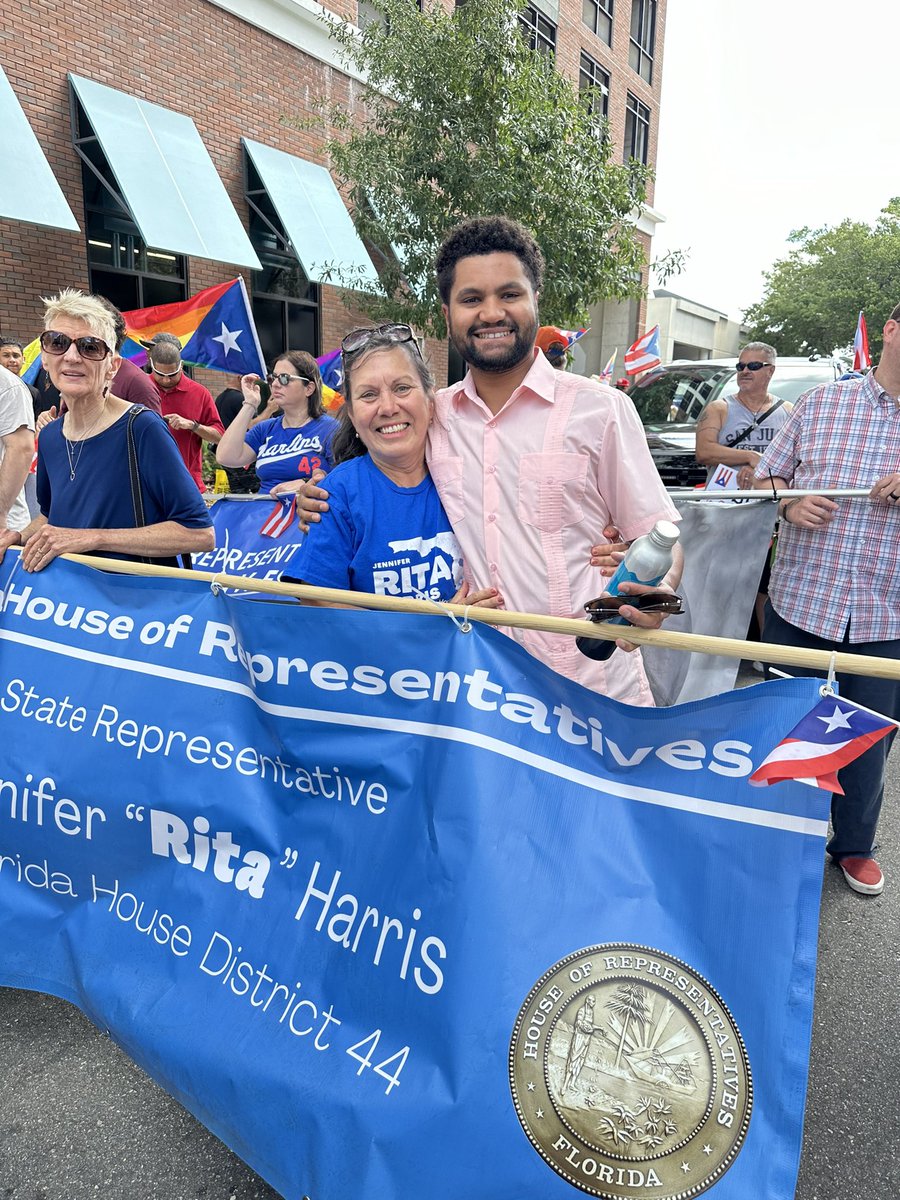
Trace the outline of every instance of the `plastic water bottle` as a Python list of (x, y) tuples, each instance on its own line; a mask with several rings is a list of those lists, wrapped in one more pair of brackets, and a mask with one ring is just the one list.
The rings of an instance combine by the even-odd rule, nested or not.
[[(670, 521), (658, 521), (649, 533), (640, 537), (632, 543), (605, 590), (612, 596), (622, 595), (621, 584), (632, 581), (652, 588), (662, 582), (673, 563), (673, 548), (679, 537), (678, 527)], [(581, 637), (576, 639), (577, 648), (588, 657), (602, 661), (608, 659), (615, 648), (615, 642)], [(626, 625), (631, 624), (622, 617), (611, 617), (608, 623)]]

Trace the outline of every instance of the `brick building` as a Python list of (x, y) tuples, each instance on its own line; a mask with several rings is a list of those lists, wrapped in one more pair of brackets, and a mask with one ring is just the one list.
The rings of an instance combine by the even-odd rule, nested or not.
[[(325, 168), (324, 131), (302, 125), (323, 97), (352, 109), (359, 104), (360, 85), (342, 69), (314, 0), (200, 0), (190, 7), (163, 0), (151, 10), (133, 0), (116, 0), (101, 11), (80, 0), (61, 7), (53, 0), (32, 0), (27, 7), (9, 11), (0, 33), (0, 119), (19, 147), (6, 160), (0, 188), (0, 330), (30, 340), (40, 328), (41, 297), (68, 285), (100, 291), (125, 310), (177, 300), (243, 272), (267, 358), (288, 346), (325, 353), (358, 321), (322, 276), (330, 253), (371, 265)], [(599, 84), (616, 154), (655, 161), (666, 0), (535, 0), (521, 14), (535, 46), (555, 53), (558, 68), (577, 82)], [(592, 316), (592, 335), (584, 340), (591, 371), (613, 345), (628, 346), (642, 315), (641, 306), (606, 304)], [(366, 0), (327, 0), (332, 15), (355, 23), (365, 14)], [(438, 378), (446, 371), (446, 346), (429, 347)], [(649, 206), (638, 221), (648, 247), (656, 217)], [(28, 159), (29, 125), (38, 158)]]

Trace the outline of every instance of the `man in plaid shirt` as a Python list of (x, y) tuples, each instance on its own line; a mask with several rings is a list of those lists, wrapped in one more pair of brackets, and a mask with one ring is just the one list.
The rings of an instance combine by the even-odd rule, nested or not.
[[(787, 422), (775, 437), (755, 470), (757, 486), (806, 489), (870, 488), (868, 499), (832, 499), (818, 495), (782, 501), (778, 550), (770, 582), (764, 634), (766, 642), (900, 660), (900, 305), (896, 306), (884, 327), (883, 353), (877, 368), (865, 377), (818, 387), (801, 397)], [(872, 853), (883, 796), (885, 763), (893, 738), (892, 733), (838, 773), (844, 794), (833, 793), (831, 810), (833, 834), (827, 848), (852, 890), (874, 896), (884, 889), (883, 875)], [(900, 681), (839, 674), (841, 696), (893, 718), (900, 718)]]

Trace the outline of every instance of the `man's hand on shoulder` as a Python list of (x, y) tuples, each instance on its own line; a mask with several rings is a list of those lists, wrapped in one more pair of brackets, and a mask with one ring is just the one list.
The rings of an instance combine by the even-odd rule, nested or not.
[(304, 534), (308, 533), (310, 525), (320, 521), (320, 513), (328, 511), (328, 491), (317, 486), (320, 481), (325, 478), (326, 472), (317, 469), (312, 475), (309, 480), (303, 483), (297, 491), (297, 509), (300, 528)]

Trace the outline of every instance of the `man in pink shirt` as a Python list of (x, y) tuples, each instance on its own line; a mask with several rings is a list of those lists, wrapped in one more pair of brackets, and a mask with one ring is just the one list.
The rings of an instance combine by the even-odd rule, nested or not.
[[(583, 604), (604, 590), (605, 582), (590, 562), (591, 546), (613, 525), (628, 542), (649, 531), (658, 519), (679, 520), (657, 473), (632, 402), (620, 392), (584, 378), (555, 370), (534, 345), (539, 326), (537, 300), (543, 273), (543, 257), (531, 234), (522, 225), (499, 216), (465, 221), (450, 232), (438, 254), (435, 269), (451, 340), (470, 368), (463, 381), (438, 392), (430, 440), (429, 467), (462, 549), (467, 579), (498, 588), (507, 608), (565, 617), (583, 617)], [(653, 704), (640, 655), (617, 652), (604, 664), (581, 656), (572, 637), (516, 629), (513, 634), (529, 651), (557, 671), (603, 693), (634, 704)], [(629, 607), (622, 614), (636, 625), (657, 626), (661, 619)], [(676, 586), (681, 574), (681, 555), (665, 583)]]
[[(427, 454), (430, 471), (462, 550), (467, 582), (498, 588), (508, 609), (566, 617), (584, 617), (583, 604), (605, 590), (605, 580), (591, 564), (591, 548), (613, 526), (628, 542), (649, 531), (657, 520), (679, 520), (657, 473), (632, 402), (622, 393), (584, 378), (556, 371), (534, 346), (539, 326), (537, 303), (544, 261), (534, 238), (521, 224), (499, 216), (465, 221), (450, 232), (437, 256), (436, 271), (451, 340), (470, 368), (463, 382), (438, 391)], [(553, 669), (595, 690), (632, 704), (653, 704), (640, 656), (617, 651), (605, 664), (581, 656), (572, 637), (512, 629), (511, 635)], [(658, 627), (663, 617), (625, 606), (621, 614), (637, 626)], [(313, 521), (328, 493), (309, 488), (301, 505)], [(674, 588), (681, 578), (681, 552), (664, 584)], [(623, 590), (646, 591), (637, 584)]]

